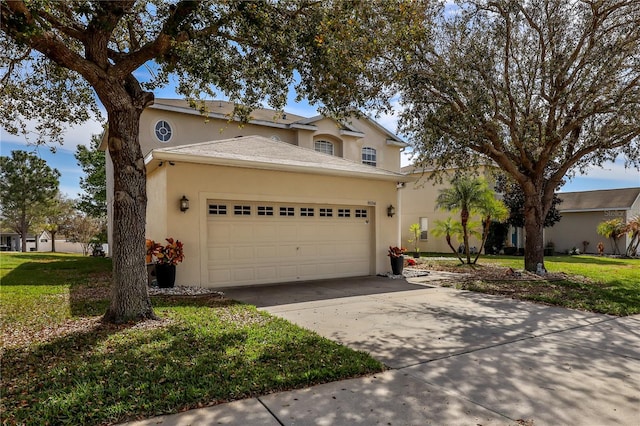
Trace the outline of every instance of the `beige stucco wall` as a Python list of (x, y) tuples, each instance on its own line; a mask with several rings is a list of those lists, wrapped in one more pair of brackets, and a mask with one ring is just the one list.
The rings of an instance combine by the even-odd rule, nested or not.
[(361, 152), (363, 147), (370, 147), (376, 149), (377, 157), (377, 167), (387, 170), (398, 172), (400, 169), (400, 147), (386, 144), (388, 136), (375, 127), (370, 121), (365, 118), (355, 118), (349, 119), (349, 123), (360, 131), (365, 134), (364, 138), (357, 137), (352, 135), (340, 133), (340, 128), (336, 125), (336, 121), (326, 118), (313, 122), (313, 124), (319, 129), (313, 132), (302, 132), (298, 138), (298, 145), (310, 149), (314, 149), (314, 141), (324, 139), (334, 142), (336, 147), (335, 154), (343, 158), (360, 163), (362, 159)]
[[(168, 209), (171, 205), (168, 200), (167, 187), (167, 177), (170, 167), (160, 167), (153, 172), (147, 179), (147, 208), (146, 231), (147, 238), (152, 235), (155, 241), (164, 243), (165, 238), (171, 237), (168, 227)], [(171, 199), (174, 201), (173, 205), (177, 210), (180, 197)]]
[[(247, 124), (240, 126), (238, 122), (230, 122), (218, 119), (206, 119), (202, 116), (148, 108), (142, 112), (140, 124), (140, 143), (143, 155), (147, 155), (152, 149), (169, 147), (208, 141), (227, 139), (242, 136), (259, 135), (271, 138), (276, 137), (285, 142), (295, 144), (297, 140), (297, 136), (293, 130)], [(159, 120), (167, 121), (171, 125), (172, 131), (172, 137), (167, 143), (156, 140), (154, 127)]]
[[(450, 179), (444, 178), (441, 184), (428, 180), (428, 175), (418, 174), (414, 175), (417, 181), (406, 183), (401, 195), (401, 237), (403, 246), (410, 251), (414, 251), (415, 243), (407, 242), (414, 237), (409, 231), (410, 226), (415, 223), (419, 223), (420, 218), (428, 218), (428, 241), (420, 241), (418, 246), (421, 252), (430, 252), (451, 253), (451, 249), (447, 245), (445, 237), (437, 237), (432, 234), (438, 220), (444, 221), (451, 216), (456, 222), (460, 220), (459, 212), (451, 212), (434, 208), (440, 190), (448, 188)], [(470, 246), (480, 248), (480, 242), (477, 238), (470, 236)], [(452, 244), (456, 250), (462, 242), (452, 236)], [(479, 217), (470, 217), (474, 221), (479, 221)]]
[[(372, 249), (372, 274), (387, 272), (390, 268), (387, 250), (389, 245), (396, 244), (399, 217), (389, 218), (386, 214), (386, 206), (397, 202), (396, 182), (376, 181), (368, 179), (352, 178), (218, 166), (192, 164), (176, 162), (174, 166), (164, 165), (148, 174), (149, 205), (147, 209), (147, 237), (161, 242), (167, 237), (177, 238), (185, 244), (185, 260), (177, 269), (177, 285), (207, 286), (207, 275), (205, 258), (206, 246), (207, 201), (213, 199), (264, 201), (279, 201), (297, 203), (343, 204), (368, 206), (373, 209), (372, 222), (375, 245)], [(178, 207), (178, 201), (184, 194), (190, 201), (190, 209), (183, 214)], [(155, 196), (155, 192), (166, 195), (166, 200)], [(164, 222), (164, 226), (154, 224), (158, 221)]]
[[(599, 223), (609, 220), (620, 218), (625, 224), (633, 215), (631, 210), (605, 210), (603, 211), (581, 212), (561, 212), (562, 217), (560, 221), (550, 228), (545, 229), (545, 244), (551, 240), (555, 245), (555, 250), (560, 253), (564, 253), (574, 247), (578, 248), (582, 253), (583, 249), (582, 241), (588, 241), (587, 253), (597, 253), (597, 246), (599, 242), (603, 242), (605, 247), (604, 254), (613, 254), (611, 240), (599, 235), (596, 230)], [(623, 253), (628, 243), (628, 237), (624, 236), (618, 240), (618, 247), (621, 253)]]

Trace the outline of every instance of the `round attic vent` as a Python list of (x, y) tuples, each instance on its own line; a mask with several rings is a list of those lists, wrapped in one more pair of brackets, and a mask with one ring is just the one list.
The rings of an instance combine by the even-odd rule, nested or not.
[(171, 139), (172, 135), (172, 130), (170, 125), (167, 121), (161, 120), (156, 123), (155, 128), (155, 134), (157, 138), (160, 142), (166, 143)]

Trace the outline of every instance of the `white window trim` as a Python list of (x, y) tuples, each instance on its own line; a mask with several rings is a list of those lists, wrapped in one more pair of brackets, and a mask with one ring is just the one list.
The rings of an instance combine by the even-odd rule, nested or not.
[(419, 220), (420, 227), (421, 231), (419, 240), (422, 241), (428, 241), (428, 218), (426, 217), (420, 217)]
[[(165, 119), (160, 119), (155, 121), (155, 122), (152, 126), (152, 132), (155, 139), (161, 143), (168, 143), (173, 139), (175, 132), (175, 126), (169, 120)], [(168, 139), (164, 140), (160, 139), (158, 136), (156, 129), (158, 125), (163, 122), (164, 124), (165, 122), (168, 127), (170, 133)]]
[[(314, 141), (314, 151), (324, 153), (330, 155), (335, 155), (335, 145), (333, 142), (326, 140), (318, 140)], [(330, 146), (330, 153), (328, 149), (322, 149), (325, 148), (329, 148)], [(320, 143), (320, 147), (318, 146)]]
[[(361, 160), (362, 164), (368, 165), (372, 166), (377, 167), (378, 160), (378, 156), (377, 149), (372, 147), (363, 147), (361, 150)], [(367, 158), (365, 160), (365, 156), (366, 154)], [(370, 159), (373, 158), (373, 160)]]

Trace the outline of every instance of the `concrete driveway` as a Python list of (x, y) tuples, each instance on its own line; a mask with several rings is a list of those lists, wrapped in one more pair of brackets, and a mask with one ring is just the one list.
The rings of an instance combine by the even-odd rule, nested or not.
[[(640, 316), (618, 318), (439, 287), (427, 286), (433, 277), (406, 280), (375, 277), (258, 287), (226, 289), (227, 296), (252, 304), (354, 349), (366, 351), (393, 369), (374, 378), (357, 380), (353, 389), (342, 382), (326, 385), (340, 390), (334, 397), (344, 398), (342, 410), (362, 417), (361, 424), (395, 424), (454, 423), (461, 424), (512, 423), (518, 420), (532, 420), (533, 424), (566, 425), (640, 425)], [(313, 388), (260, 398), (276, 415), (281, 414), (287, 424), (336, 424), (339, 414), (314, 400), (317, 390)], [(405, 421), (397, 422), (398, 416), (387, 420), (382, 412), (372, 410), (370, 418), (362, 401), (352, 396), (366, 390), (382, 392), (384, 399), (405, 409)], [(436, 415), (452, 408), (442, 404), (454, 402), (460, 411), (450, 417)], [(373, 406), (386, 403), (374, 399)], [(351, 418), (340, 418), (347, 424)]]
[(433, 276), (405, 281), (378, 277), (332, 280), (284, 285), (226, 289), (227, 296), (259, 307), (354, 349), (366, 351), (389, 366), (390, 370), (373, 376), (325, 384), (133, 423), (137, 426), (215, 424), (256, 425), (531, 425), (640, 425), (640, 316), (617, 318), (438, 287), (428, 286)]

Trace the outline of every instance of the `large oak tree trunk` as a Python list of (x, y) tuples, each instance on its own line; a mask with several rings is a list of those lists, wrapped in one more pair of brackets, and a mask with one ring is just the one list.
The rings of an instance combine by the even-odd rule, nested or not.
[(117, 108), (113, 108), (113, 104), (108, 106), (108, 144), (114, 170), (113, 231), (113, 279), (110, 305), (104, 317), (105, 321), (119, 323), (156, 317), (153, 311), (147, 289), (147, 277), (145, 261), (146, 188), (146, 173), (144, 161), (138, 139), (140, 115), (146, 104), (141, 96), (136, 99), (127, 97), (130, 102), (116, 101)]
[(543, 229), (544, 231), (544, 219), (546, 215), (541, 202), (536, 202), (536, 197), (526, 197), (524, 209), (525, 233), (525, 254), (524, 256), (525, 270), (533, 272), (537, 271), (537, 265), (541, 263), (544, 268)]

